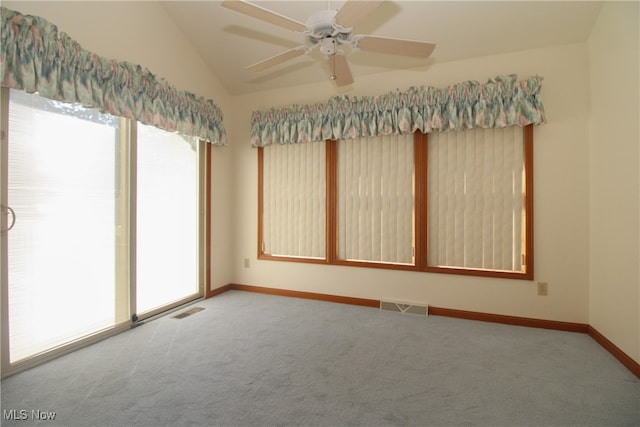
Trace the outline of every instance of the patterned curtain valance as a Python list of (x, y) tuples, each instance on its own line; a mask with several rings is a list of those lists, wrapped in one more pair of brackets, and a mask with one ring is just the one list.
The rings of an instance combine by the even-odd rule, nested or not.
[(537, 76), (518, 82), (516, 74), (493, 78), (483, 85), (475, 81), (462, 82), (446, 88), (412, 87), (403, 92), (397, 91), (374, 97), (359, 97), (339, 96), (331, 98), (325, 104), (303, 105), (294, 105), (285, 108), (254, 112), (252, 116), (251, 144), (255, 147), (266, 146), (275, 143), (285, 144), (334, 139), (348, 139), (414, 132), (418, 130), (425, 133), (476, 128), (497, 128), (515, 125), (541, 124), (546, 122), (543, 106), (539, 96), (542, 78)]
[(222, 112), (212, 100), (206, 100), (191, 93), (177, 90), (139, 65), (107, 59), (90, 52), (82, 47), (54, 25), (39, 17), (26, 15), (1, 7), (0, 48), (0, 84), (5, 87), (20, 89), (30, 93), (38, 92), (41, 96), (63, 102), (78, 103), (88, 108), (96, 108), (102, 112), (131, 119), (169, 131), (176, 131), (184, 135), (201, 138), (216, 145), (227, 145)]

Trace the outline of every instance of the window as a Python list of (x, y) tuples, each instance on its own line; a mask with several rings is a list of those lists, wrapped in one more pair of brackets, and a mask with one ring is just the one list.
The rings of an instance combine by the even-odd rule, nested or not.
[(275, 257), (318, 259), (325, 260), (326, 210), (325, 147), (323, 143), (307, 144), (275, 145), (261, 152), (262, 179), (261, 192), (262, 221), (261, 231), (261, 253)]
[(338, 245), (337, 258), (343, 260), (404, 264), (409, 265), (414, 264), (414, 178), (413, 139), (411, 135), (395, 135), (375, 138), (365, 138), (350, 140), (340, 140), (337, 144), (337, 241)]
[(527, 222), (525, 174), (523, 128), (513, 126), (502, 129), (474, 129), (461, 132), (449, 132), (430, 135), (428, 145), (428, 197), (427, 201), (428, 231), (428, 266), (434, 270), (452, 268), (496, 272), (509, 272), (524, 273), (527, 237), (524, 226)]
[[(523, 128), (477, 129), (455, 132), (390, 136), (300, 144), (274, 145), (259, 149), (259, 258), (319, 262), (334, 264), (524, 279), (533, 279), (532, 172), (533, 127), (529, 125)], [(308, 256), (299, 249), (301, 242), (321, 242), (327, 249)], [(312, 217), (327, 227), (315, 226)], [(325, 200), (313, 195), (326, 194)], [(285, 241), (275, 249), (278, 239)]]

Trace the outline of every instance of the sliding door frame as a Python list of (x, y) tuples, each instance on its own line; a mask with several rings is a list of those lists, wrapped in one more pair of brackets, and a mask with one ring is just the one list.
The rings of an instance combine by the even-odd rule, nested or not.
[[(117, 242), (126, 248), (123, 252), (116, 255), (116, 277), (124, 277), (124, 283), (116, 288), (117, 293), (128, 292), (128, 303), (123, 308), (128, 310), (127, 321), (122, 322), (14, 363), (10, 362), (8, 258), (8, 148), (9, 88), (0, 87), (0, 183), (0, 258), (0, 366), (2, 378), (15, 374), (97, 342), (134, 327), (139, 320), (136, 314), (136, 203), (137, 149), (136, 145), (137, 123), (126, 119), (121, 119), (119, 137), (121, 145), (119, 162), (124, 162), (118, 173), (119, 189), (128, 191), (127, 195), (117, 207), (120, 213), (128, 219)], [(181, 306), (207, 297), (211, 275), (210, 259), (211, 243), (211, 220), (210, 216), (211, 202), (211, 144), (199, 140), (197, 154), (198, 168), (197, 273), (197, 296), (192, 295), (163, 307), (144, 313), (145, 320)]]
[(8, 257), (8, 223), (7, 219), (8, 209), (8, 185), (4, 184), (8, 182), (8, 115), (2, 112), (8, 112), (9, 98), (9, 90), (0, 86), (0, 203), (0, 323), (1, 327), (0, 332), (0, 367), (3, 378), (10, 366), (9, 341), (8, 282), (8, 262), (4, 262)]
[(209, 252), (208, 241), (204, 236), (209, 227), (205, 217), (208, 213), (206, 196), (210, 189), (210, 182), (206, 182), (210, 174), (210, 145), (200, 139), (197, 144), (197, 185), (198, 203), (197, 210), (198, 214), (197, 223), (197, 292), (166, 305), (141, 313), (137, 309), (137, 261), (136, 257), (137, 249), (137, 163), (137, 122), (130, 121), (129, 137), (130, 145), (129, 162), (130, 180), (136, 184), (130, 186), (129, 198), (130, 214), (129, 222), (130, 230), (129, 238), (130, 262), (129, 272), (130, 294), (130, 304), (131, 322), (133, 326), (140, 321), (155, 317), (173, 309), (206, 297), (205, 290), (205, 274), (206, 256)]

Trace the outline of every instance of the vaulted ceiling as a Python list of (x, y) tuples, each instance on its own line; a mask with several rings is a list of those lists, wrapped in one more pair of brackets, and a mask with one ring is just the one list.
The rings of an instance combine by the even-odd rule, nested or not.
[[(411, 1), (386, 0), (355, 28), (352, 34), (365, 34), (433, 42), (438, 45), (429, 59), (408, 58), (396, 55), (358, 51), (347, 51), (347, 56), (356, 84), (359, 76), (407, 68), (418, 68), (426, 70), (434, 64), (496, 54), (581, 42), (587, 39), (601, 7), (601, 1)], [(167, 11), (231, 94), (242, 94), (328, 80), (330, 74), (327, 63), (317, 50), (261, 72), (246, 71), (246, 66), (306, 43), (304, 35), (238, 13), (221, 6), (219, 1), (177, 1), (163, 3)], [(329, 8), (339, 10), (345, 1), (306, 1), (255, 1), (262, 7), (304, 23), (312, 13)]]

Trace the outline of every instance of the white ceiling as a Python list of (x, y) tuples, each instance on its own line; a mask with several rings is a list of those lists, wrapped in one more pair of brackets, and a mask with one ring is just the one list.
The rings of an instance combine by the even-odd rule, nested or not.
[[(481, 56), (580, 42), (587, 39), (601, 7), (601, 2), (591, 1), (409, 1), (387, 0), (353, 30), (353, 34), (366, 34), (434, 42), (438, 45), (429, 59), (406, 58), (395, 55), (364, 52), (346, 52), (355, 82), (359, 76), (398, 69), (420, 67), (426, 69), (433, 64)], [(246, 66), (305, 43), (304, 36), (221, 7), (219, 1), (175, 1), (163, 3), (167, 11), (231, 94), (235, 95), (302, 84), (325, 81), (329, 74), (324, 60), (317, 50), (265, 71), (257, 73), (246, 70)], [(300, 0), (296, 1), (257, 1), (253, 3), (304, 23), (312, 13), (330, 7), (338, 10), (345, 1)]]

